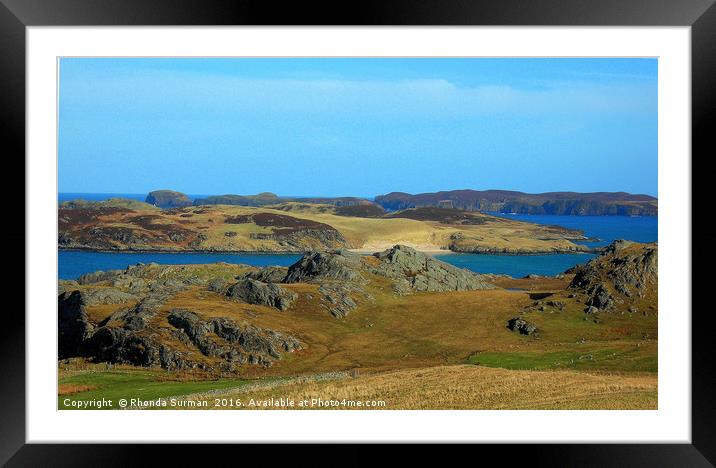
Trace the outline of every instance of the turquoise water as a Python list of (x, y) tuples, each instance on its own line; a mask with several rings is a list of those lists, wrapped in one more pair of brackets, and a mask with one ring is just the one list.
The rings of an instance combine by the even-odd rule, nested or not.
[(551, 276), (561, 273), (577, 264), (587, 262), (596, 255), (592, 254), (557, 254), (535, 255), (501, 255), (479, 254), (447, 254), (445, 255), (435, 255), (436, 258), (461, 268), (465, 268), (478, 273), (506, 274), (513, 277), (518, 278), (531, 274), (546, 276)]
[[(546, 225), (557, 225), (569, 228), (582, 230), (587, 237), (599, 239), (595, 241), (580, 243), (594, 247), (604, 246), (619, 238), (640, 242), (654, 242), (658, 240), (658, 217), (590, 216), (528, 215), (500, 215), (502, 217)], [(523, 277), (529, 274), (549, 276), (556, 275), (577, 264), (586, 262), (596, 255), (590, 254), (567, 254), (525, 255), (521, 256), (505, 255), (448, 254), (435, 256), (440, 259), (453, 265), (480, 273), (506, 274), (515, 277)]]
[(63, 279), (75, 279), (83, 274), (100, 270), (124, 269), (128, 266), (140, 263), (177, 264), (203, 264), (221, 262), (237, 264), (247, 264), (255, 266), (288, 266), (300, 259), (301, 255), (287, 254), (242, 254), (198, 253), (144, 253), (69, 251), (58, 251), (58, 278)]
[[(194, 253), (113, 253), (78, 251), (59, 251), (58, 275), (60, 279), (74, 279), (82, 274), (99, 270), (122, 269), (139, 262), (146, 263), (155, 262), (161, 264), (195, 264), (221, 262), (262, 266), (272, 265), (289, 266), (299, 259), (301, 255), (287, 254), (228, 254)], [(599, 238), (597, 242), (585, 242), (586, 245), (595, 246), (606, 245), (616, 239), (624, 239), (642, 242), (658, 241), (658, 219), (654, 217), (590, 216), (524, 215), (501, 215), (507, 218), (543, 224), (554, 224), (585, 231), (586, 236)], [(508, 255), (448, 254), (435, 256), (453, 265), (481, 273), (507, 274), (514, 277), (522, 277), (528, 274), (555, 275), (577, 264), (586, 262), (595, 255), (588, 254)]]
[(639, 242), (656, 242), (658, 238), (658, 217), (645, 216), (641, 217), (613, 216), (570, 216), (548, 215), (513, 215), (499, 214), (498, 216), (510, 219), (548, 225), (558, 225), (566, 228), (583, 230), (586, 236), (601, 239), (597, 242), (583, 242), (583, 244), (591, 246), (604, 246), (617, 239), (624, 239)]

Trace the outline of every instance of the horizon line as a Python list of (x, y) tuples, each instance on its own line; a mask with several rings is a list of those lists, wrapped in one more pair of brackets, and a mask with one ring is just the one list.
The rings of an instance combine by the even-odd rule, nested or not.
[(467, 191), (486, 192), (493, 191), (514, 192), (529, 195), (539, 195), (551, 193), (567, 193), (584, 194), (607, 193), (623, 193), (636, 196), (649, 196), (658, 199), (658, 194), (631, 192), (625, 190), (580, 192), (572, 190), (553, 190), (541, 192), (526, 192), (518, 190), (508, 189), (478, 189), (463, 188), (459, 189), (453, 189), (417, 192), (392, 191), (369, 196), (363, 195), (281, 195), (268, 191), (259, 192), (252, 194), (228, 193), (194, 193), (171, 189), (157, 189), (140, 192), (112, 192), (114, 191), (102, 192), (70, 191), (58, 191), (57, 194), (118, 195), (147, 195), (152, 192), (164, 190), (169, 190), (182, 193), (188, 196), (198, 197), (223, 196), (232, 195), (249, 197), (257, 195), (261, 193), (272, 193), (279, 198), (360, 198), (371, 199), (376, 197), (393, 193), (404, 193), (412, 196), (424, 194), (431, 194), (445, 192)]

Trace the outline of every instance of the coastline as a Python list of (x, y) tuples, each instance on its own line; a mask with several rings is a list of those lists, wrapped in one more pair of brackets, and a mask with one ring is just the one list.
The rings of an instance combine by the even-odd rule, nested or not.
[[(62, 251), (69, 252), (85, 252), (131, 254), (150, 254), (154, 253), (163, 254), (218, 254), (223, 255), (227, 254), (244, 255), (303, 255), (309, 251), (248, 251), (226, 250), (188, 249), (177, 250), (173, 249), (100, 249), (85, 247), (62, 247), (58, 246), (58, 252)], [(548, 251), (516, 252), (492, 251), (466, 252), (459, 252), (447, 249), (423, 249), (409, 245), (409, 246), (422, 253), (430, 255), (454, 255), (458, 254), (471, 255), (493, 255), (516, 256), (545, 255), (578, 254), (592, 254), (601, 252), (601, 248), (592, 248), (591, 250), (557, 251), (552, 250)], [(390, 247), (385, 248), (369, 249), (364, 248), (347, 250), (354, 253), (369, 255), (385, 250)]]

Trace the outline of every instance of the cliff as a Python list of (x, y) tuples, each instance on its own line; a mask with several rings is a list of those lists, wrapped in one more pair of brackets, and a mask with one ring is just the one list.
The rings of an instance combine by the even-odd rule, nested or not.
[(157, 190), (149, 193), (146, 199), (146, 203), (162, 208), (170, 208), (190, 206), (192, 203), (188, 196), (180, 192), (169, 190)]
[(478, 191), (474, 190), (456, 190), (431, 193), (411, 194), (399, 192), (394, 192), (376, 197), (374, 201), (387, 210), (392, 211), (418, 207), (431, 207), (452, 208), (461, 210), (527, 214), (574, 215), (589, 215), (654, 216), (658, 215), (658, 202), (656, 198), (646, 195), (636, 195), (623, 192), (600, 192), (588, 193), (566, 192), (552, 192), (537, 194), (531, 194), (513, 191), (495, 190)]

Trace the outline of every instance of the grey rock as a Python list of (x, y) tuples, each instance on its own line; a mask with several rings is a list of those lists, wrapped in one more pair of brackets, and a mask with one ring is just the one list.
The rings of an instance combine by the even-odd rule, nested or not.
[(554, 300), (549, 300), (544, 302), (546, 306), (555, 308), (559, 310), (563, 310), (566, 304), (562, 301)]
[(183, 353), (170, 348), (150, 337), (142, 336), (122, 328), (114, 328), (104, 327), (97, 330), (85, 344), (85, 354), (100, 362), (123, 363), (144, 366), (160, 366), (166, 369), (177, 369), (204, 368), (204, 366), (186, 358)]
[[(343, 318), (358, 306), (351, 296), (351, 289), (349, 285), (337, 283), (328, 283), (320, 286), (319, 291), (323, 296), (323, 301), (324, 305), (335, 318)], [(359, 290), (355, 292), (362, 292)]]
[(58, 354), (60, 359), (80, 355), (83, 342), (92, 334), (94, 327), (89, 321), (85, 308), (86, 304), (81, 291), (63, 292), (58, 297)]
[(79, 282), (72, 280), (58, 280), (58, 295), (67, 292), (71, 292), (79, 289)]
[(582, 265), (570, 269), (576, 275), (568, 288), (584, 291), (588, 297), (585, 303), (589, 306), (593, 306), (601, 310), (609, 310), (614, 309), (615, 305), (627, 301), (633, 302), (636, 297), (643, 298), (647, 294), (655, 294), (658, 283), (658, 248), (656, 244), (640, 244), (633, 242), (621, 240), (617, 240), (603, 250), (599, 256)]
[(284, 283), (313, 282), (321, 280), (334, 280), (351, 281), (358, 280), (360, 276), (359, 270), (362, 268), (362, 261), (360, 255), (352, 253), (343, 249), (331, 251), (320, 251), (310, 252), (306, 254), (297, 262), (289, 267)]
[(207, 285), (208, 290), (222, 294), (225, 294), (227, 290), (231, 283), (226, 280), (221, 278), (217, 278), (210, 281)]
[(272, 266), (267, 266), (257, 271), (253, 271), (245, 274), (244, 277), (253, 279), (261, 282), (268, 283), (281, 283), (287, 275), (288, 269), (284, 267)]
[(590, 298), (586, 301), (586, 305), (595, 307), (602, 310), (611, 309), (614, 305), (614, 299), (607, 289), (603, 283), (599, 283), (589, 290)]
[(245, 278), (234, 284), (227, 289), (226, 296), (232, 299), (238, 299), (251, 304), (263, 305), (276, 308), (280, 310), (286, 310), (297, 299), (297, 295), (291, 291), (272, 283), (265, 283), (249, 278)]
[(397, 245), (392, 248), (373, 255), (380, 260), (380, 265), (372, 271), (377, 274), (396, 280), (396, 292), (403, 293), (414, 291), (433, 291), (437, 292), (477, 290), (482, 289), (494, 289), (494, 286), (481, 276), (467, 270), (457, 268), (406, 246)]
[(117, 311), (101, 322), (99, 326), (110, 326), (121, 327), (133, 331), (137, 331), (142, 330), (148, 326), (150, 321), (154, 318), (168, 297), (160, 293), (154, 293), (145, 297), (134, 306), (130, 308)]
[(138, 300), (138, 296), (127, 293), (114, 288), (98, 288), (96, 289), (90, 289), (83, 291), (84, 298), (87, 305), (112, 304), (118, 304)]
[(537, 327), (533, 324), (519, 317), (516, 317), (509, 320), (508, 321), (506, 326), (509, 330), (518, 332), (524, 335), (531, 335), (537, 333), (538, 331)]
[(76, 281), (81, 285), (93, 284), (105, 281), (111, 280), (122, 274), (124, 272), (121, 270), (112, 270), (108, 271), (98, 271), (81, 275)]
[(173, 309), (168, 317), (169, 323), (186, 334), (189, 340), (206, 356), (218, 356), (230, 361), (268, 366), (276, 359), (280, 359), (282, 352), (291, 352), (301, 349), (301, 343), (293, 337), (273, 330), (267, 330), (251, 325), (241, 326), (231, 319), (222, 317), (206, 321), (202, 320), (196, 313), (188, 310)]

